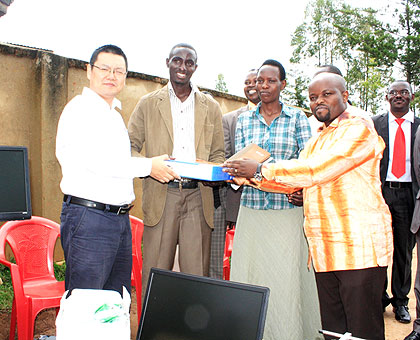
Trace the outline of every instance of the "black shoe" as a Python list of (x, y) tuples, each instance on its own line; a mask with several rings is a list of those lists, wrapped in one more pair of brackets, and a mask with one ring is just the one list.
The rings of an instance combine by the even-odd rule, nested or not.
[[(408, 311), (408, 307), (403, 305), (404, 306), (398, 306), (394, 307), (395, 319), (400, 322), (403, 323), (408, 323), (411, 321), (411, 317)], [(418, 339), (420, 340), (420, 338)]]
[(408, 336), (403, 339), (405, 340), (420, 340), (420, 334), (415, 331), (412, 331)]

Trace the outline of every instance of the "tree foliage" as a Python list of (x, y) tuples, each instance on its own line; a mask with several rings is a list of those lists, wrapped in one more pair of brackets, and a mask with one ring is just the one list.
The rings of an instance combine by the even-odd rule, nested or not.
[(228, 93), (228, 91), (226, 83), (224, 79), (224, 75), (222, 74), (218, 74), (218, 77), (216, 82), (215, 89), (220, 92)]
[[(304, 23), (297, 27), (292, 37), (293, 54), (291, 59), (291, 63), (299, 63), (305, 60), (312, 60), (313, 67), (325, 64), (333, 64), (341, 67), (346, 79), (352, 99), (361, 107), (374, 113), (378, 112), (383, 99), (383, 91), (390, 82), (393, 68), (399, 57), (398, 50), (398, 41), (395, 35), (395, 30), (391, 29), (390, 25), (381, 21), (378, 11), (371, 8), (362, 9), (358, 8), (353, 8), (342, 1), (320, 0), (313, 0), (306, 9)], [(419, 2), (420, 0), (403, 0), (407, 2)]]
[(400, 27), (398, 40), (399, 56), (399, 61), (402, 66), (402, 71), (407, 81), (412, 84), (416, 93), (416, 97), (412, 104), (415, 111), (419, 111), (420, 105), (420, 91), (418, 90), (420, 86), (420, 0), (402, 0), (402, 10), (400, 11), (396, 10), (395, 12), (399, 20)]

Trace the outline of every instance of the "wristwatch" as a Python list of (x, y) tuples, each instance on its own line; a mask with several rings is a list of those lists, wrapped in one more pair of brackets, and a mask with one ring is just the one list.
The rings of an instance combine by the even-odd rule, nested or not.
[(262, 181), (263, 177), (261, 170), (262, 170), (262, 165), (264, 164), (260, 163), (259, 163), (257, 167), (256, 172), (254, 174), (254, 178), (258, 181)]

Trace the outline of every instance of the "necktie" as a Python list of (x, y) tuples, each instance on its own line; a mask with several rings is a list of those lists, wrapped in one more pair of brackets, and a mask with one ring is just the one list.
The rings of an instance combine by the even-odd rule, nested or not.
[(401, 118), (397, 118), (396, 121), (398, 125), (397, 131), (395, 137), (393, 155), (392, 168), (392, 172), (396, 178), (400, 178), (405, 172), (406, 162), (405, 164), (406, 153), (406, 149), (405, 136), (403, 131), (401, 125), (405, 120)]

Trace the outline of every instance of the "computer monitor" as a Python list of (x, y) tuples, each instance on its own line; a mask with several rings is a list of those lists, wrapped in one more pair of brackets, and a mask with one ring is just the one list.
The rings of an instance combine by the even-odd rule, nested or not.
[(28, 219), (32, 216), (30, 193), (29, 169), (28, 162), (28, 155), (27, 148), (22, 146), (0, 146), (0, 221)]
[(144, 298), (143, 309), (137, 336), (137, 340), (243, 340), (262, 340), (268, 302), (269, 288), (192, 275), (152, 268)]

